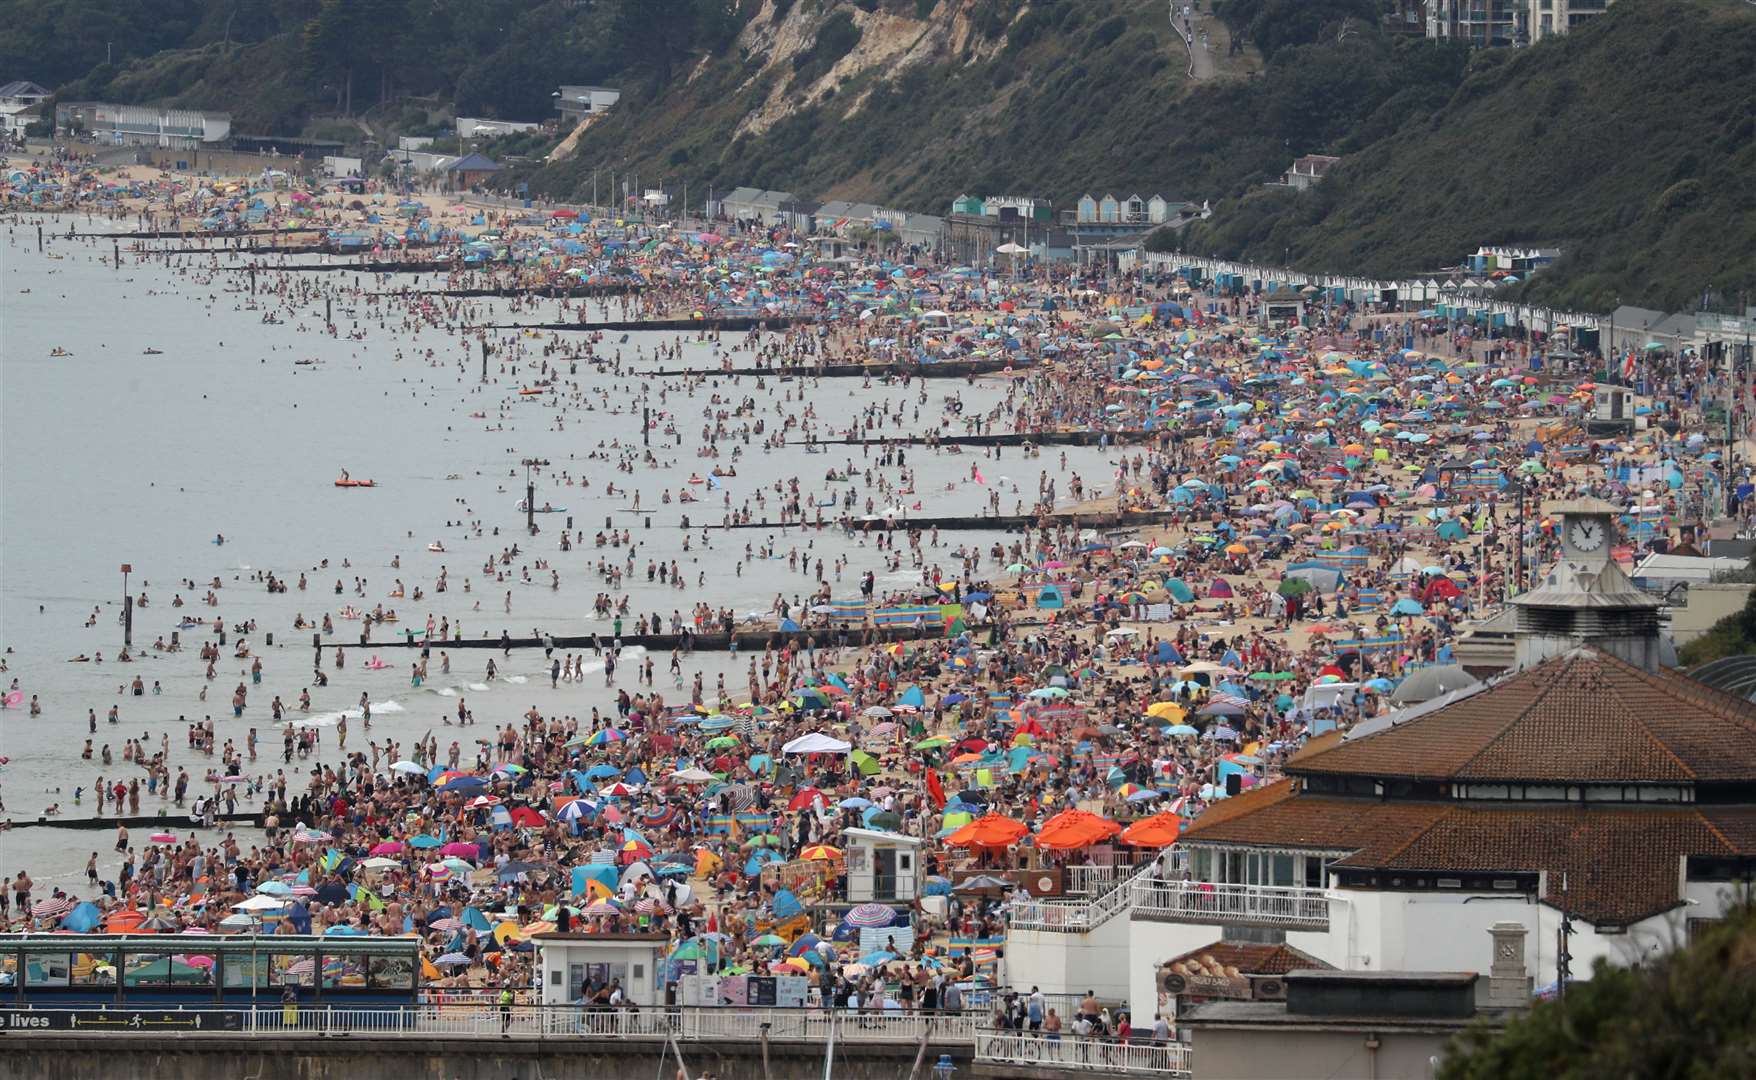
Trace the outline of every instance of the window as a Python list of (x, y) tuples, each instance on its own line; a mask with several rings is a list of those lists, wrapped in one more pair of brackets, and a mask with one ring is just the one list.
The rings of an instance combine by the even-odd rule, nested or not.
[(367, 985), (366, 970), (366, 956), (323, 954), (321, 966), (321, 985), (324, 990), (341, 989), (361, 989)]
[(371, 989), (400, 990), (412, 990), (414, 986), (415, 968), (413, 958), (404, 956), (373, 956), (368, 959), (366, 983)]
[(123, 986), (130, 989), (161, 989), (212, 986), (212, 956), (147, 952), (130, 952), (124, 955), (123, 970)]
[(25, 960), (25, 982), (27, 987), (64, 987), (69, 985), (71, 968), (69, 953), (27, 953)]
[(1294, 857), (1289, 854), (1277, 854), (1272, 856), (1272, 878), (1269, 883), (1277, 887), (1291, 887), (1295, 884), (1294, 875)]
[(76, 952), (71, 956), (70, 984), (76, 986), (115, 986), (116, 977), (113, 954), (106, 953)]
[(294, 986), (312, 987), (315, 983), (315, 963), (311, 953), (273, 953), (268, 959), (269, 985), (273, 987)]

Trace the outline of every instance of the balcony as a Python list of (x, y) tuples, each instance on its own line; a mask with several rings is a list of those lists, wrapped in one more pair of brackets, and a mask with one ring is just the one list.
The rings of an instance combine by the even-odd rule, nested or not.
[(1217, 924), (1252, 924), (1292, 930), (1327, 931), (1329, 924), (1329, 899), (1323, 889), (1263, 886), (1144, 878), (1131, 884), (1132, 918), (1157, 921)]

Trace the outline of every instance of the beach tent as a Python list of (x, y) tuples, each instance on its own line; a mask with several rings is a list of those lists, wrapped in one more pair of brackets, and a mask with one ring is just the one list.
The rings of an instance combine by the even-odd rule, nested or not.
[(1047, 584), (1040, 589), (1036, 598), (1036, 606), (1041, 609), (1052, 610), (1057, 610), (1065, 607), (1065, 598), (1059, 587), (1053, 584)]
[(845, 753), (851, 749), (851, 744), (823, 733), (810, 733), (791, 740), (783, 745), (783, 753)]

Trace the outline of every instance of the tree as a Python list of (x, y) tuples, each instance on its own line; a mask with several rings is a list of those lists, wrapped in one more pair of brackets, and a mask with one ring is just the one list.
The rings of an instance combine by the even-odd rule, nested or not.
[(1541, 1003), (1500, 1031), (1478, 1027), (1461, 1037), (1439, 1071), (1440, 1080), (1547, 1080), (1554, 1078), (1657, 1077), (1727, 1077), (1756, 1075), (1756, 912), (1746, 895), (1741, 904), (1687, 947), (1642, 968), (1622, 968), (1599, 960), (1589, 981), (1571, 984), (1561, 1000)]

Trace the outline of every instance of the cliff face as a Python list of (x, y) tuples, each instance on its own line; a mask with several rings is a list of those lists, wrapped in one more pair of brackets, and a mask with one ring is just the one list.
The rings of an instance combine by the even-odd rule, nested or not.
[(729, 47), (698, 59), (667, 84), (626, 85), (619, 107), (584, 136), (573, 159), (540, 172), (532, 184), (539, 191), (574, 194), (590, 190), (592, 172), (639, 173), (641, 185), (690, 183), (692, 192), (743, 185), (782, 188), (816, 196), (870, 199), (940, 213), (960, 190), (995, 193), (1014, 188), (1070, 200), (1085, 190), (1176, 194), (1164, 167), (1174, 101), (1181, 90), (1188, 53), (1171, 29), (1163, 0), (1091, 0), (1027, 3), (1022, 0), (761, 0)]

